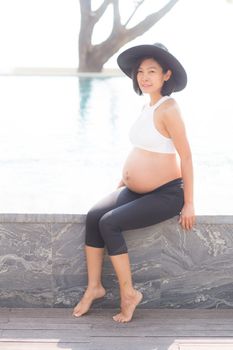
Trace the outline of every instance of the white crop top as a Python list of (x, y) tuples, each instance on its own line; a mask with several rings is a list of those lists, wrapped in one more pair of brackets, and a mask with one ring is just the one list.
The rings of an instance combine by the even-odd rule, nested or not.
[(131, 128), (129, 133), (129, 137), (131, 142), (135, 147), (143, 149), (148, 151), (162, 153), (176, 153), (176, 150), (171, 138), (165, 137), (155, 128), (153, 115), (156, 108), (157, 108), (165, 101), (171, 97), (169, 96), (164, 96), (155, 104), (150, 107), (149, 103), (145, 105), (138, 119), (134, 123)]

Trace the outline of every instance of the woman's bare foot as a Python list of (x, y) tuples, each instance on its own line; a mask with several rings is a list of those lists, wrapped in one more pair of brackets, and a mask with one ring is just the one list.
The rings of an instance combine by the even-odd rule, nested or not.
[(113, 317), (113, 319), (117, 322), (127, 322), (131, 321), (134, 312), (137, 306), (141, 301), (143, 297), (142, 293), (136, 290), (135, 290), (134, 294), (130, 296), (128, 296), (122, 299), (121, 304), (121, 312)]
[(87, 288), (82, 298), (78, 304), (76, 306), (73, 311), (73, 316), (78, 317), (82, 316), (83, 314), (87, 313), (90, 308), (93, 301), (100, 298), (104, 297), (106, 293), (105, 289), (103, 287), (100, 287), (96, 288)]

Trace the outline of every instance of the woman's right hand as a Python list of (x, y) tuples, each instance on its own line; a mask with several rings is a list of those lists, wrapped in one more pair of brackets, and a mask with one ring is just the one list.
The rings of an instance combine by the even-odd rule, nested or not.
[(125, 186), (125, 185), (122, 179), (121, 179), (117, 187), (117, 189), (121, 187)]
[(195, 223), (195, 218), (194, 207), (192, 203), (190, 203), (184, 205), (180, 215), (179, 222), (181, 225), (183, 229), (187, 230), (191, 230), (193, 227)]

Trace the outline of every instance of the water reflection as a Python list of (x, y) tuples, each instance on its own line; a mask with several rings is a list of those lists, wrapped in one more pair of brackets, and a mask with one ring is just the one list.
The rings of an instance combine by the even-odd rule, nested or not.
[(85, 118), (87, 106), (88, 106), (88, 103), (91, 96), (92, 91), (92, 87), (93, 79), (89, 77), (79, 77), (79, 87), (80, 105), (80, 116), (83, 118)]
[(97, 106), (101, 102), (107, 105), (109, 105), (111, 112), (108, 117), (111, 119), (112, 123), (116, 117), (117, 105), (118, 107), (117, 95), (118, 91), (115, 91), (114, 87), (116, 78), (110, 77), (78, 77), (79, 95), (79, 100), (80, 116), (84, 119), (86, 119), (86, 116), (90, 108), (91, 100), (93, 99), (94, 91), (96, 95), (95, 89), (101, 90), (101, 94), (94, 99), (93, 103)]

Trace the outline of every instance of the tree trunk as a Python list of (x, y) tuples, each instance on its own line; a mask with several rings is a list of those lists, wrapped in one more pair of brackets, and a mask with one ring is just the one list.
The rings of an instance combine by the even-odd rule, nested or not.
[[(101, 6), (95, 11), (91, 11), (91, 0), (80, 0), (81, 20), (81, 25), (79, 37), (79, 72), (101, 72), (104, 64), (124, 45), (147, 31), (165, 15), (179, 0), (170, 0), (163, 8), (156, 12), (149, 15), (139, 23), (133, 27), (128, 29), (126, 28), (136, 11), (145, 0), (138, 1), (136, 8), (124, 25), (121, 22), (119, 10), (119, 0), (104, 0)], [(96, 45), (92, 45), (91, 40), (95, 24), (98, 22), (110, 4), (113, 6), (113, 27), (110, 36), (100, 44)]]

